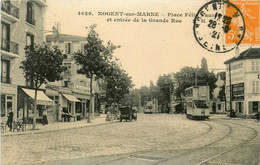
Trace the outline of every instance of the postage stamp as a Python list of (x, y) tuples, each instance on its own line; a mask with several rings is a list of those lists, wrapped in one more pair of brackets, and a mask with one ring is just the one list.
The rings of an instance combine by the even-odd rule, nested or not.
[(245, 35), (246, 28), (246, 24), (243, 13), (241, 11), (238, 7), (229, 1), (218, 0), (214, 0), (205, 4), (200, 8), (195, 17), (194, 22), (193, 30), (195, 38), (200, 45), (207, 50), (211, 52), (220, 53), (224, 53), (232, 50), (236, 47), (242, 42)]
[[(259, 13), (260, 7), (260, 1), (258, 0), (230, 0), (229, 2), (233, 3), (241, 12), (243, 15), (245, 23), (245, 32), (244, 37), (240, 44), (243, 45), (259, 45), (260, 43), (260, 38), (259, 40), (260, 35), (259, 31), (260, 25), (260, 17)], [(229, 30), (225, 37), (226, 44), (232, 44), (232, 41), (237, 32), (238, 31)], [(228, 9), (230, 8), (226, 8), (225, 12), (228, 14), (232, 11)], [(230, 26), (236, 26), (235, 23), (236, 20), (232, 21), (234, 22), (231, 22)]]

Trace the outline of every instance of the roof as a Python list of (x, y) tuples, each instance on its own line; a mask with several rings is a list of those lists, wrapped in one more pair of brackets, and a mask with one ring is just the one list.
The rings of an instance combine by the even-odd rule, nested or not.
[(238, 57), (234, 57), (224, 62), (224, 64), (228, 64), (233, 62), (236, 61), (244, 59), (255, 59), (259, 58), (260, 60), (260, 48), (250, 48), (241, 53), (240, 54)]
[(50, 41), (86, 41), (86, 37), (79, 36), (75, 35), (63, 34), (54, 34), (56, 33), (49, 35), (46, 36), (46, 40), (47, 42)]

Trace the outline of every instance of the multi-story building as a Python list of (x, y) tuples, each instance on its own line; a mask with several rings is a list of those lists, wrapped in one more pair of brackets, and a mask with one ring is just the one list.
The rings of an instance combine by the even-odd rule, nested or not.
[[(30, 81), (26, 81), (20, 68), (21, 61), (25, 60), (25, 54), (24, 47), (36, 44), (41, 44), (43, 41), (43, 31), (44, 19), (46, 4), (46, 0), (1, 0), (1, 16), (2, 14), (1, 23), (1, 118), (5, 121), (10, 108), (12, 108), (14, 113), (14, 120), (25, 117), (27, 112), (25, 108), (30, 106), (23, 102), (31, 99), (30, 96), (22, 89), (28, 89), (27, 91), (33, 90), (33, 87)], [(29, 98), (26, 100), (20, 97), (20, 93), (25, 95)]]
[[(226, 103), (225, 99), (225, 95), (222, 96), (222, 98), (219, 98), (220, 93), (223, 89), (223, 93), (225, 93), (225, 90), (224, 92), (223, 87), (225, 87), (225, 80), (222, 78), (224, 77), (219, 74), (221, 73), (217, 74), (217, 79), (216, 83), (215, 83), (217, 87), (215, 88), (213, 92), (212, 107), (212, 113), (226, 113), (226, 109), (225, 105)], [(221, 72), (224, 73), (226, 72)]]
[[(53, 46), (57, 46), (63, 51), (64, 55), (63, 65), (67, 68), (63, 73), (63, 80), (61, 81), (51, 82), (46, 85), (46, 92), (49, 97), (55, 100), (57, 115), (57, 120), (61, 122), (63, 114), (69, 114), (76, 117), (79, 119), (86, 116), (86, 113), (88, 113), (90, 100), (90, 80), (84, 75), (76, 73), (80, 66), (73, 60), (73, 56), (75, 52), (84, 50), (84, 46), (87, 42), (86, 37), (76, 36), (77, 35), (60, 34), (57, 32), (46, 36), (46, 41), (48, 45)], [(98, 97), (97, 93), (99, 93), (99, 86), (97, 81), (93, 81), (93, 93), (95, 97), (92, 98), (94, 103), (92, 107), (97, 113), (99, 108), (99, 103), (97, 97)]]
[[(250, 116), (255, 113), (260, 112), (260, 48), (250, 48), (245, 51), (239, 54), (239, 53), (234, 57), (228, 60), (224, 63), (227, 67), (226, 82), (226, 89), (227, 109), (230, 110), (230, 97), (232, 102), (232, 109), (234, 109), (238, 115), (245, 116)], [(229, 77), (231, 77), (231, 86), (230, 81)], [(230, 90), (230, 85), (231, 87), (231, 93)]]

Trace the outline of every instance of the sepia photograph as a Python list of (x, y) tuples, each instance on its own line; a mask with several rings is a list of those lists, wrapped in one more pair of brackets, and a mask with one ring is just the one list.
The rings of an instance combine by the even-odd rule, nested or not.
[(260, 165), (260, 0), (254, 0), (1, 0), (1, 6), (1, 159), (1, 165)]

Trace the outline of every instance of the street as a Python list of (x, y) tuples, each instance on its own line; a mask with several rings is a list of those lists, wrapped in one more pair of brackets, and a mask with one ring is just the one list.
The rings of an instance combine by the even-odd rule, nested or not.
[(138, 114), (138, 121), (126, 122), (118, 122), (110, 124), (100, 125), (89, 127), (56, 131), (35, 134), (10, 136), (1, 136), (1, 164), (100, 164), (104, 165), (113, 164), (208, 164), (214, 164), (218, 163), (227, 164), (259, 164), (260, 146), (260, 124), (255, 122), (251, 119), (235, 119), (221, 118), (225, 115), (212, 115), (209, 120), (201, 121), (189, 120), (183, 115), (176, 114), (172, 115), (166, 114)]

